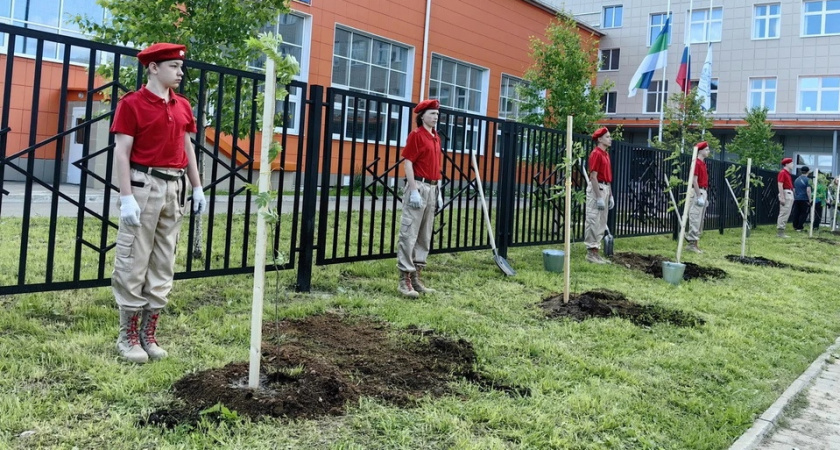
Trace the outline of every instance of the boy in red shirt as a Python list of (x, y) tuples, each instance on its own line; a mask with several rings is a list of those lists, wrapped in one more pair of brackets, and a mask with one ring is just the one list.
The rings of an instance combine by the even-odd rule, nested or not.
[(791, 171), (793, 167), (793, 162), (792, 158), (784, 158), (781, 162), (782, 168), (777, 177), (778, 196), (779, 202), (779, 215), (777, 221), (777, 236), (781, 238), (788, 238), (785, 232), (786, 224), (791, 213), (793, 202), (793, 183), (790, 170)]
[(609, 263), (599, 255), (601, 241), (605, 233), (607, 224), (608, 210), (614, 208), (614, 202), (611, 192), (612, 173), (610, 157), (606, 150), (611, 146), (611, 137), (607, 127), (602, 127), (593, 133), (592, 138), (597, 144), (590, 154), (588, 161), (589, 179), (589, 185), (586, 191), (586, 215), (584, 241), (587, 251), (586, 260), (591, 263), (604, 264)]
[(432, 293), (436, 290), (424, 286), (420, 274), (426, 265), (426, 260), (430, 250), (436, 207), (439, 202), (439, 182), (441, 178), (441, 162), (442, 156), (440, 140), (436, 130), (440, 105), (439, 100), (426, 100), (421, 102), (414, 108), (416, 127), (409, 135), (401, 154), (404, 159), (404, 169), (406, 177), (406, 185), (404, 191), (408, 198), (401, 217), (397, 257), (397, 264), (400, 274), (398, 290), (403, 295), (410, 298), (418, 298), (420, 293)]
[(184, 174), (192, 185), (193, 213), (202, 213), (206, 203), (189, 134), (197, 131), (191, 107), (187, 99), (174, 92), (182, 80), (186, 46), (158, 42), (137, 54), (139, 61), (147, 67), (148, 81), (139, 91), (128, 93), (119, 100), (111, 130), (115, 134), (114, 167), (120, 186), (120, 222), (116, 245), (112, 287), (119, 309), (120, 325), (117, 349), (124, 358), (137, 363), (165, 357), (167, 353), (157, 344), (156, 331), (160, 311), (166, 306), (174, 275), (175, 250), (184, 212), (186, 186)]
[(690, 204), (689, 209), (689, 227), (686, 234), (686, 238), (688, 242), (687, 250), (698, 253), (703, 253), (698, 244), (703, 231), (704, 218), (706, 209), (708, 205), (708, 198), (707, 193), (709, 177), (705, 160), (710, 155), (710, 149), (706, 141), (702, 141), (695, 146), (697, 149), (697, 158), (695, 166), (694, 178), (689, 189), (689, 196), (687, 200)]

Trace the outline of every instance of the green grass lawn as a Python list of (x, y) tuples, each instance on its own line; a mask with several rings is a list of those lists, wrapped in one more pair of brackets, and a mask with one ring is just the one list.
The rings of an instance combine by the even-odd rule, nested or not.
[[(411, 302), (398, 297), (395, 261), (389, 260), (314, 268), (312, 294), (286, 294), (266, 300), (265, 320), (306, 316), (332, 310), (389, 321), (396, 329), (414, 325), (471, 341), (478, 356), (477, 369), (500, 382), (530, 388), (532, 396), (522, 397), (483, 391), (466, 381), (454, 387), (458, 395), (423, 399), (415, 408), (401, 409), (368, 398), (349, 406), (347, 415), (319, 420), (241, 420), (174, 430), (136, 426), (137, 420), (172, 401), (171, 385), (185, 374), (248, 359), (251, 276), (177, 281), (158, 333), (171, 357), (160, 362), (137, 366), (120, 361), (116, 353), (117, 313), (109, 288), (0, 297), (0, 448), (286, 448), (373, 449), (406, 448), (504, 449), (509, 448), (726, 449), (840, 333), (840, 296), (836, 295), (840, 246), (808, 239), (799, 233), (786, 240), (777, 239), (772, 226), (752, 231), (747, 253), (798, 266), (827, 269), (827, 273), (806, 273), (789, 269), (759, 268), (726, 261), (723, 256), (740, 253), (740, 230), (708, 231), (701, 242), (706, 254), (685, 254), (682, 260), (723, 269), (730, 275), (722, 280), (685, 282), (676, 287), (625, 267), (586, 265), (582, 244), (573, 244), (572, 292), (603, 288), (620, 291), (633, 301), (681, 310), (703, 317), (705, 325), (689, 329), (663, 324), (644, 329), (620, 318), (583, 321), (545, 320), (537, 304), (548, 295), (562, 291), (562, 275), (543, 271), (541, 247), (513, 248), (508, 255), (518, 275), (506, 279), (495, 265), (490, 250), (431, 256), (425, 279), (440, 293)], [(668, 235), (616, 240), (616, 250), (674, 256), (676, 244)], [(294, 270), (280, 273), (281, 285), (293, 284)]]

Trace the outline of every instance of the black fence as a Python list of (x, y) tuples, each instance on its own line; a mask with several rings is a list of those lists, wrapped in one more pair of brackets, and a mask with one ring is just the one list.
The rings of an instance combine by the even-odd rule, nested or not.
[[(118, 191), (112, 167), (114, 138), (108, 131), (119, 96), (142, 85), (145, 77), (135, 50), (0, 24), (6, 40), (5, 70), (0, 127), (0, 220), (19, 226), (20, 239), (3, 239), (0, 263), (0, 294), (102, 286), (109, 285), (119, 215), (114, 204)], [(275, 205), (281, 219), (272, 229), (272, 253), (285, 255), (285, 262), (267, 269), (297, 270), (297, 290), (309, 291), (312, 266), (395, 257), (401, 201), (400, 149), (412, 127), (411, 103), (366, 94), (294, 82), (287, 88), (294, 94), (277, 104), (284, 121), (274, 132), (283, 147), (273, 181), (280, 192)], [(443, 140), (443, 208), (438, 212), (432, 252), (459, 252), (486, 248), (490, 245), (477, 190), (485, 192), (500, 253), (512, 247), (562, 243), (565, 221), (569, 219), (573, 240), (583, 239), (584, 205), (575, 202), (570, 218), (564, 217), (565, 203), (556, 189), (564, 183), (565, 132), (443, 109), (439, 126)], [(176, 255), (176, 278), (196, 278), (253, 272), (256, 208), (247, 185), (256, 182), (257, 99), (265, 81), (262, 74), (187, 61), (182, 91), (194, 106), (200, 134), (194, 140), (209, 203), (208, 214), (186, 219)], [(612, 151), (616, 208), (610, 212), (609, 227), (617, 237), (670, 233), (677, 229), (665, 181), (676, 167), (666, 151), (615, 142)], [(739, 212), (722, 182), (728, 163), (708, 161), (712, 186), (706, 229), (740, 226)], [(774, 173), (760, 173), (765, 187), (753, 190), (753, 223), (774, 223), (777, 210)], [(576, 192), (586, 188), (577, 164), (572, 173)], [(593, 144), (587, 135), (572, 138), (586, 154)], [(44, 47), (57, 47), (60, 61), (44, 59)], [(32, 54), (17, 54), (17, 43), (24, 39)], [(481, 186), (471, 164), (471, 153), (477, 156)], [(735, 194), (741, 197), (743, 187), (735, 185)], [(46, 195), (48, 206), (35, 198)], [(672, 192), (679, 200), (685, 189)]]

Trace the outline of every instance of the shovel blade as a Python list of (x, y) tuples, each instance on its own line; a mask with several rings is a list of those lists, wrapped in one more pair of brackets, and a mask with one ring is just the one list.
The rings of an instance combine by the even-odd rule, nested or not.
[(505, 258), (495, 253), (494, 254), (494, 259), (496, 264), (503, 273), (507, 276), (512, 276), (517, 275), (515, 271), (506, 260)]
[(607, 256), (612, 256), (614, 252), (614, 239), (612, 235), (606, 235), (604, 238), (604, 254)]

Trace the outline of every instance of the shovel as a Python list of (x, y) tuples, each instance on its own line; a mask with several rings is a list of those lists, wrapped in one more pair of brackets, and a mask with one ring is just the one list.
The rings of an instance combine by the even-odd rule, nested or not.
[(504, 257), (500, 256), (497, 249), (483, 190), (483, 186), (479, 174), (479, 168), (474, 151), (470, 151), (471, 159), (476, 178), (477, 188), (482, 204), (482, 209), (488, 232), (489, 241), (493, 252), (493, 256), (496, 264), (503, 273), (507, 276), (513, 276), (516, 274), (515, 270), (511, 267)]

